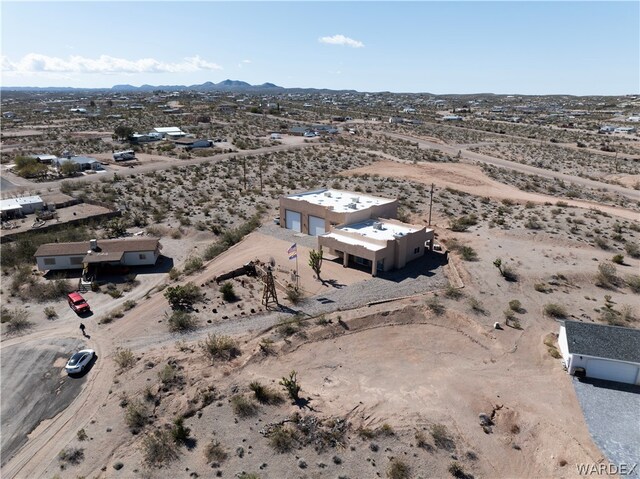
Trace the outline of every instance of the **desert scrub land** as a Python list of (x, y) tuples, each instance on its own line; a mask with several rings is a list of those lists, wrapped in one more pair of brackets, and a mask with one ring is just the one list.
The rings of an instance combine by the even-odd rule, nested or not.
[(607, 175), (640, 175), (640, 161), (634, 160), (621, 155), (615, 159), (608, 156), (550, 145), (544, 145), (528, 143), (506, 142), (470, 147), (471, 151), (538, 167), (595, 180), (613, 183), (617, 181), (608, 178)]
[(602, 191), (572, 184), (561, 179), (549, 179), (487, 164), (481, 164), (483, 171), (490, 177), (502, 183), (512, 185), (523, 191), (536, 192), (562, 198), (582, 199), (592, 201), (601, 204), (607, 204), (632, 209), (637, 209), (640, 205), (640, 201), (633, 201), (627, 197), (614, 192), (606, 191)]

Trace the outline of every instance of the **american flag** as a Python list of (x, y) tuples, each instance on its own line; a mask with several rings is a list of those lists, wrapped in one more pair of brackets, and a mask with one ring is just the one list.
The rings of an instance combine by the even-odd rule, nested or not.
[(297, 258), (297, 244), (295, 243), (291, 245), (287, 252), (289, 255), (289, 260)]

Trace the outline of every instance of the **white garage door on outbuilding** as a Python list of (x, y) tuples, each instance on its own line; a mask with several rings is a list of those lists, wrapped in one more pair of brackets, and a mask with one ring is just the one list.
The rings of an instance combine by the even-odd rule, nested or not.
[(588, 377), (618, 382), (634, 384), (638, 373), (638, 367), (632, 364), (599, 359), (589, 359), (586, 366), (586, 374)]
[(325, 233), (325, 219), (315, 216), (309, 215), (309, 235), (313, 236), (317, 236), (321, 235)]
[(286, 223), (286, 228), (293, 230), (297, 232), (301, 232), (301, 213), (290, 210), (285, 210)]

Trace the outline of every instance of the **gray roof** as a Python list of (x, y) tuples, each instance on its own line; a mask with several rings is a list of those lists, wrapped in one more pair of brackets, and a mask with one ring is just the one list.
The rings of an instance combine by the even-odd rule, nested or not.
[(636, 363), (640, 363), (640, 329), (611, 326), (567, 320), (565, 324), (569, 353)]

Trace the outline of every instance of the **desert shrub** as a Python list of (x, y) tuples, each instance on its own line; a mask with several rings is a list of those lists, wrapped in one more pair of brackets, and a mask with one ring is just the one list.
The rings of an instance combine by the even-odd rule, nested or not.
[(299, 394), (301, 387), (297, 379), (297, 373), (294, 369), (290, 373), (289, 377), (282, 377), (279, 383), (287, 392), (290, 398), (295, 401), (299, 401)]
[(182, 333), (192, 331), (197, 328), (197, 319), (186, 311), (178, 310), (172, 312), (168, 317), (169, 330), (172, 332), (178, 332)]
[(430, 444), (429, 444), (425, 435), (422, 431), (416, 431), (415, 435), (416, 445), (418, 447), (424, 449), (428, 449), (430, 448)]
[(58, 459), (62, 462), (73, 464), (79, 464), (84, 458), (84, 449), (80, 448), (69, 447), (64, 449), (60, 451), (58, 455)]
[(190, 282), (182, 286), (168, 287), (164, 295), (168, 301), (172, 309), (176, 310), (185, 309), (191, 309), (196, 302), (202, 300), (203, 295), (199, 287), (192, 282)]
[(242, 395), (236, 395), (231, 398), (231, 403), (234, 414), (242, 418), (250, 417), (256, 415), (259, 409), (258, 405), (250, 399), (249, 399)]
[(478, 257), (477, 253), (472, 247), (468, 246), (462, 246), (459, 251), (463, 260), (468, 261), (477, 261)]
[(125, 412), (125, 422), (132, 432), (137, 432), (147, 424), (149, 419), (149, 412), (147, 408), (144, 404), (139, 401), (132, 401), (127, 405)]
[(131, 349), (123, 348), (125, 349), (118, 348), (114, 355), (114, 361), (122, 371), (123, 370), (131, 368), (135, 363), (136, 359)]
[(594, 240), (597, 246), (604, 250), (607, 250), (611, 247), (605, 237), (599, 236), (597, 236)]
[(504, 265), (501, 272), (503, 277), (508, 281), (514, 282), (518, 282), (519, 277), (514, 267), (510, 265)]
[(237, 477), (239, 479), (260, 479), (260, 477), (258, 474), (254, 473), (241, 472)]
[(169, 273), (168, 274), (170, 279), (174, 281), (178, 279), (179, 278), (181, 273), (180, 270), (174, 267), (172, 267), (169, 271)]
[(450, 220), (450, 230), (457, 232), (462, 232), (466, 231), (469, 227), (478, 223), (477, 215), (473, 214), (457, 217), (456, 219)]
[(554, 303), (549, 303), (544, 306), (543, 310), (545, 315), (550, 317), (563, 319), (567, 317), (567, 312), (565, 307), (561, 305)]
[(298, 434), (296, 430), (290, 427), (283, 425), (279, 425), (273, 429), (269, 435), (269, 444), (277, 453), (285, 453), (292, 450), (298, 441)]
[(405, 463), (405, 462), (398, 458), (395, 458), (391, 460), (389, 467), (387, 471), (387, 477), (390, 479), (409, 479), (411, 471), (409, 465)]
[(166, 364), (163, 369), (158, 372), (158, 377), (161, 382), (164, 386), (169, 386), (177, 383), (181, 381), (182, 377), (179, 373), (178, 368), (172, 364)]
[(376, 430), (377, 435), (387, 436), (387, 437), (395, 435), (395, 431), (392, 426), (387, 423), (384, 423), (383, 425), (379, 427), (377, 431)]
[(76, 436), (79, 441), (84, 441), (88, 439), (88, 436), (84, 428), (78, 430)]
[(534, 286), (534, 290), (538, 292), (545, 293), (547, 293), (551, 291), (551, 287), (550, 289), (545, 283), (535, 283)]
[(107, 291), (107, 294), (111, 296), (112, 298), (117, 299), (123, 296), (123, 292), (117, 289), (112, 289)]
[(358, 435), (363, 439), (371, 439), (375, 437), (376, 436), (376, 432), (372, 429), (366, 427), (362, 427), (357, 430)]
[(629, 287), (632, 291), (633, 292), (637, 294), (640, 294), (640, 275), (631, 274), (626, 276), (626, 282)]
[(204, 452), (207, 463), (221, 463), (227, 459), (228, 454), (223, 447), (219, 441), (211, 441), (205, 448)]
[(234, 287), (232, 283), (227, 281), (222, 284), (219, 289), (220, 293), (222, 293), (223, 300), (227, 302), (233, 302), (238, 300), (238, 296), (235, 292)]
[(205, 249), (204, 256), (204, 260), (211, 260), (234, 245), (240, 242), (244, 237), (255, 229), (260, 226), (260, 218), (259, 214), (256, 214), (238, 228), (224, 231), (221, 236), (218, 242), (211, 245)]
[(474, 313), (479, 314), (485, 315), (488, 313), (487, 312), (482, 302), (477, 299), (473, 297), (471, 297), (468, 302), (470, 308)]
[(530, 217), (525, 221), (524, 226), (528, 229), (539, 230), (543, 228), (542, 224), (538, 219), (533, 217)]
[(190, 275), (202, 269), (203, 267), (203, 262), (202, 258), (196, 256), (187, 259), (184, 266), (183, 270), (186, 275)]
[(299, 316), (295, 316), (291, 319), (283, 318), (279, 321), (277, 328), (277, 332), (283, 337), (288, 337), (296, 333), (300, 330), (301, 326), (301, 320)]
[(442, 315), (445, 311), (445, 307), (444, 306), (439, 300), (437, 297), (434, 296), (427, 299), (426, 302), (428, 309), (438, 316)]
[(136, 301), (132, 300), (125, 300), (123, 304), (123, 309), (126, 311), (133, 309), (136, 305)]
[(624, 263), (624, 255), (620, 254), (617, 254), (613, 256), (611, 261), (616, 264), (623, 265)]
[(436, 447), (447, 450), (452, 450), (455, 445), (453, 440), (449, 434), (448, 430), (446, 426), (442, 424), (433, 424), (430, 431)]
[(450, 464), (448, 468), (448, 472), (454, 477), (462, 479), (467, 477), (467, 476), (461, 464), (455, 461)]
[(445, 289), (444, 296), (450, 299), (458, 300), (459, 299), (463, 297), (463, 294), (461, 290), (450, 284), (449, 283)]
[(175, 419), (172, 426), (171, 431), (171, 435), (174, 441), (178, 444), (184, 444), (188, 442), (190, 438), (191, 429), (184, 425), (184, 418), (181, 416)]
[(58, 315), (54, 307), (49, 306), (44, 309), (44, 313), (48, 320), (49, 319), (54, 319), (58, 317)]
[(293, 286), (289, 286), (286, 290), (286, 294), (287, 298), (291, 303), (295, 305), (299, 303), (302, 299), (303, 296), (301, 291)]
[(595, 280), (595, 284), (600, 287), (607, 288), (613, 288), (620, 285), (621, 281), (617, 274), (617, 270), (614, 264), (608, 263), (602, 263), (598, 265), (598, 271)]
[(200, 345), (204, 352), (212, 361), (219, 360), (229, 361), (242, 354), (241, 351), (236, 341), (229, 336), (212, 334), (210, 333), (204, 341)]
[(516, 299), (514, 300), (509, 301), (509, 308), (513, 311), (519, 313), (523, 312), (524, 311), (521, 303), (519, 300)]
[(276, 405), (281, 403), (285, 400), (280, 393), (272, 389), (267, 386), (262, 385), (259, 381), (254, 381), (250, 383), (249, 387), (254, 393), (255, 397), (260, 403), (272, 405)]
[(4, 313), (2, 318), (3, 322), (7, 324), (7, 332), (11, 334), (21, 332), (30, 328), (33, 326), (33, 322), (29, 320), (30, 314), (26, 309), (21, 308), (17, 308), (12, 311)]
[(634, 258), (640, 258), (640, 246), (637, 242), (633, 241), (630, 241), (626, 243), (624, 248), (626, 253), (630, 256)]
[(142, 442), (142, 452), (145, 463), (154, 466), (160, 466), (177, 459), (178, 455), (176, 444), (169, 431), (165, 430), (157, 429), (145, 436)]

